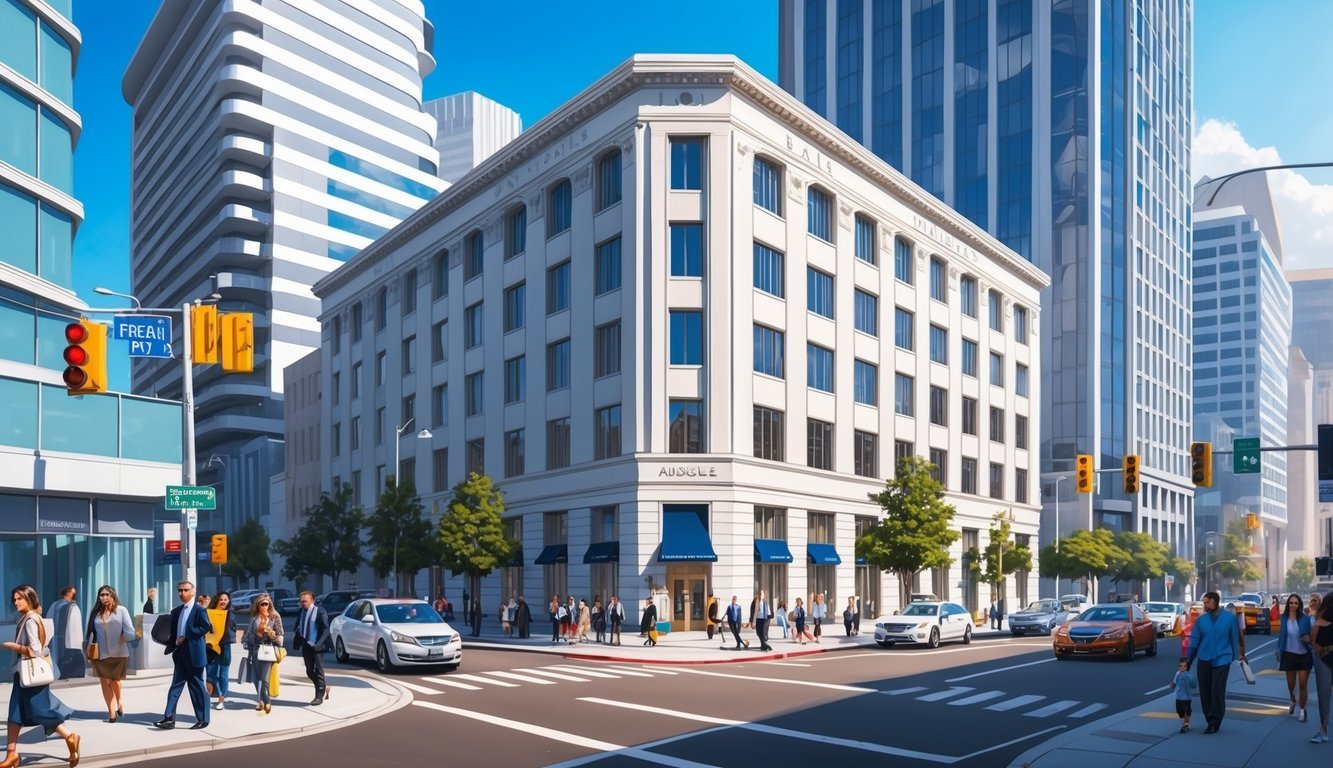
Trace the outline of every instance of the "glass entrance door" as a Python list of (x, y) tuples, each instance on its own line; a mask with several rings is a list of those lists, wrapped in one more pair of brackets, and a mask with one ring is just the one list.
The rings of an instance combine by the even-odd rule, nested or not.
[(688, 567), (671, 567), (668, 581), (670, 585), (672, 614), (670, 618), (672, 631), (696, 631), (703, 630), (705, 626), (705, 611), (707, 595), (707, 570), (698, 566)]

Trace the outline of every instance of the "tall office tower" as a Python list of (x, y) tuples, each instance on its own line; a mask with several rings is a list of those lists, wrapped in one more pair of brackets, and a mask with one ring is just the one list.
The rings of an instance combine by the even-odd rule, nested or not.
[[(268, 508), (270, 476), (282, 470), (283, 369), (320, 345), (318, 304), (310, 285), (412, 213), (445, 186), (436, 176), (435, 120), (421, 109), (423, 77), (433, 69), (433, 30), (419, 0), (263, 0), (235, 3), (218, 0), (164, 0), (123, 77), (123, 97), (133, 106), (132, 163), (132, 289), (145, 306), (172, 307), (219, 292), (223, 311), (253, 311), (257, 323), (254, 374), (224, 374), (215, 366), (195, 368), (197, 439), (203, 482), (220, 484), (225, 512), (210, 523), (229, 528), (238, 520), (258, 517)], [(179, 366), (142, 365), (132, 372), (136, 392), (180, 393)]]
[[(932, 193), (1052, 275), (1052, 286), (1043, 293), (1043, 364), (1051, 379), (1042, 403), (1041, 463), (1049, 513), (1055, 491), (1065, 518), (1043, 528), (1044, 540), (1089, 525), (1148, 532), (1189, 553), (1193, 490), (1188, 477), (1191, 408), (1189, 239), (1191, 216), (1189, 167), (1192, 126), (1192, 2), (1155, 3), (1133, 0), (781, 0), (780, 76), (783, 87)], [(1075, 498), (1070, 475), (1077, 453), (1093, 454), (1103, 474), (1096, 495)], [(1121, 458), (1130, 453), (1141, 455), (1143, 483), (1137, 498), (1121, 493)]]
[[(45, 596), (71, 584), (91, 591), (89, 584), (114, 583), (128, 596), (141, 596), (154, 582), (151, 557), (155, 510), (161, 508), (163, 487), (180, 481), (180, 405), (118, 393), (70, 397), (62, 380), (66, 326), (90, 310), (72, 289), (72, 244), (85, 210), (74, 194), (72, 156), (83, 124), (73, 100), (73, 74), (82, 44), (81, 31), (71, 22), (71, 0), (0, 0), (0, 224), (5, 242), (0, 255), (0, 482), (0, 569), (13, 584), (28, 580)], [(125, 355), (115, 340), (108, 342), (113, 355)]]
[(522, 130), (521, 117), (517, 112), (476, 92), (468, 91), (425, 102), (424, 109), (436, 118), (438, 127), (434, 144), (440, 155), (438, 176), (451, 184), (518, 136)]
[[(1314, 425), (1333, 424), (1333, 346), (1328, 341), (1333, 338), (1333, 268), (1291, 270), (1285, 275), (1292, 289), (1292, 344), (1300, 349), (1309, 364), (1309, 381), (1304, 383), (1310, 390), (1309, 422), (1312, 428), (1301, 444), (1315, 443)], [(1317, 494), (1306, 490), (1304, 496), (1314, 511), (1312, 525), (1317, 533), (1311, 533), (1307, 546), (1310, 555), (1333, 556), (1333, 503), (1319, 503)], [(1313, 466), (1307, 466), (1305, 489), (1313, 489), (1317, 480)]]
[[(1287, 444), (1288, 377), (1292, 320), (1291, 289), (1283, 276), (1280, 263), (1255, 217), (1239, 206), (1195, 208), (1193, 237), (1193, 291), (1194, 435), (1214, 443), (1215, 448), (1229, 449), (1234, 438), (1258, 438), (1265, 447)], [(1200, 537), (1208, 531), (1225, 532), (1228, 526), (1250, 513), (1257, 514), (1263, 527), (1251, 536), (1262, 546), (1269, 565), (1263, 584), (1280, 583), (1285, 572), (1287, 543), (1287, 455), (1281, 452), (1262, 453), (1260, 473), (1234, 474), (1229, 457), (1220, 457), (1214, 472), (1214, 487), (1197, 491), (1195, 514)]]

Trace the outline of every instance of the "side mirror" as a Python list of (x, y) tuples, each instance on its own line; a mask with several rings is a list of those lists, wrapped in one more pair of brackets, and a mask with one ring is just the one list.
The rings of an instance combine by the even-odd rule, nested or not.
[(361, 622), (367, 624), (374, 624), (375, 620), (373, 615), (367, 615), (361, 618)]

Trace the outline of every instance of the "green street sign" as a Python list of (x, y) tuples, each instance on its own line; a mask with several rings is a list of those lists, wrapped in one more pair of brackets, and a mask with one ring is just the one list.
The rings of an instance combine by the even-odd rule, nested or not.
[(1256, 474), (1261, 472), (1260, 453), (1260, 438), (1236, 438), (1233, 443), (1233, 474)]
[(169, 510), (203, 509), (212, 510), (216, 508), (216, 496), (215, 489), (210, 487), (186, 486), (166, 486), (165, 495), (165, 508)]

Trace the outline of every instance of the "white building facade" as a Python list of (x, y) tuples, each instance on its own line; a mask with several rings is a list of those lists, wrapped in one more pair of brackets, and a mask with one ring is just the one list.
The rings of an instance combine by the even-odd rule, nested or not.
[(435, 117), (438, 126), (434, 144), (439, 153), (438, 176), (451, 184), (519, 135), (522, 129), (520, 114), (511, 109), (476, 92), (468, 91), (428, 101), (424, 105), (424, 110)]
[[(787, 601), (819, 592), (838, 610), (854, 594), (871, 617), (899, 606), (896, 580), (855, 561), (854, 540), (880, 517), (868, 494), (881, 490), (899, 454), (935, 460), (960, 532), (950, 568), (921, 575), (919, 587), (978, 609), (982, 599), (962, 553), (985, 544), (996, 513), (1012, 514), (1019, 542), (1035, 547), (1038, 519), (1036, 447), (1041, 386), (1038, 300), (1047, 277), (733, 57), (638, 55), (513, 141), (415, 215), (314, 287), (323, 302), (322, 435), (326, 445), (323, 488), (348, 482), (368, 508), (393, 468), (395, 428), (411, 417), (433, 437), (402, 440), (401, 469), (436, 515), (467, 471), (489, 473), (505, 492), (508, 533), (522, 543), (522, 558), (485, 581), (482, 605), (519, 593), (538, 606), (553, 594), (605, 599), (614, 594), (632, 608), (651, 595), (676, 629), (700, 628), (707, 594), (749, 596), (759, 587)], [(1035, 597), (1036, 571), (1015, 578), (1010, 596)]]

